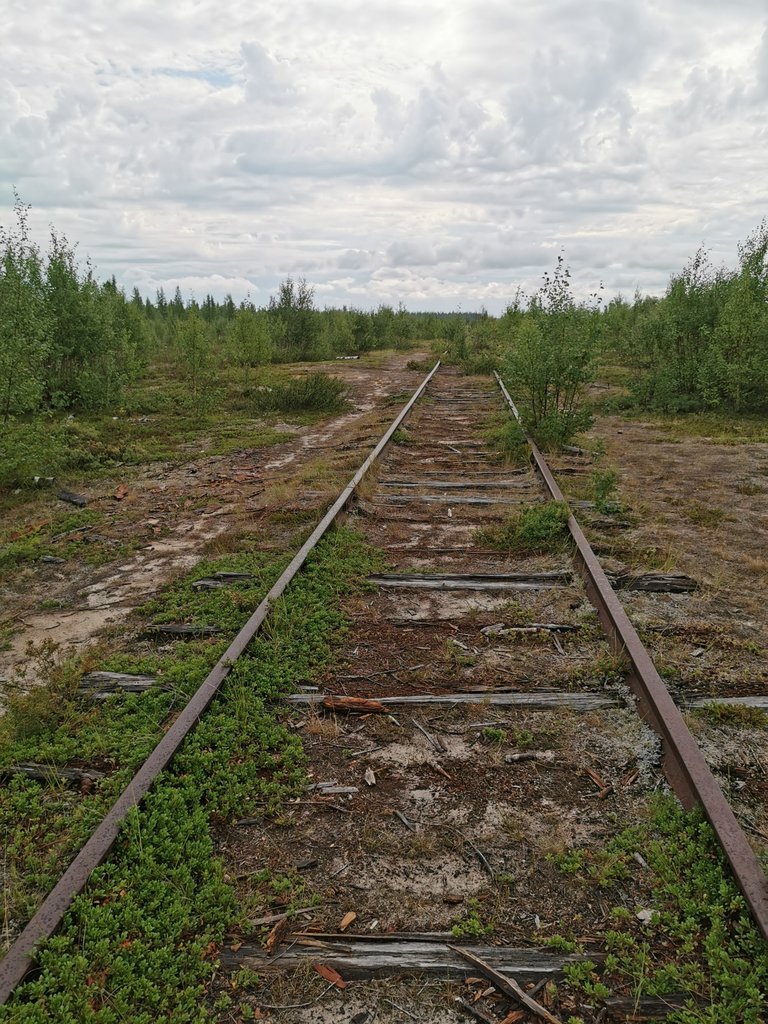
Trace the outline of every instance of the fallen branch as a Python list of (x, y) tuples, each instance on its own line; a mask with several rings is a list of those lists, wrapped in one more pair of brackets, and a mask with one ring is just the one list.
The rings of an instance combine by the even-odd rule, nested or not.
[(416, 720), (412, 718), (412, 723), (422, 734), (437, 753), (442, 753), (443, 751), (435, 738)]
[(457, 996), (454, 1000), (455, 1005), (463, 1012), (483, 1024), (498, 1024), (498, 1018), (490, 1016), (477, 1006), (468, 1002), (461, 997)]
[(560, 1024), (562, 1023), (543, 1006), (532, 998), (511, 978), (505, 976), (469, 951), (449, 944), (448, 948), (476, 967), (502, 992), (518, 1002), (528, 1010), (551, 1024)]
[(495, 877), (494, 870), (485, 856), (482, 852), (461, 830), (449, 825), (444, 825), (443, 827), (457, 834), (474, 851), (484, 868), (492, 879)]

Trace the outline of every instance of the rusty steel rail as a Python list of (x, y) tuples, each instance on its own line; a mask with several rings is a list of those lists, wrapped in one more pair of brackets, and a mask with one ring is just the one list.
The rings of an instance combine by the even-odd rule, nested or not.
[[(628, 683), (637, 699), (639, 714), (661, 738), (664, 773), (671, 787), (686, 809), (700, 804), (730, 864), (736, 881), (764, 938), (768, 941), (768, 880), (732, 810), (647, 651), (605, 575), (604, 571), (575, 517), (571, 513), (567, 524), (576, 547), (574, 561), (584, 581), (587, 593), (615, 652), (625, 654), (629, 662)], [(531, 438), (527, 437), (534, 463), (553, 500), (561, 502), (565, 499), (540, 451)], [(521, 417), (500, 376), (495, 372), (496, 380), (516, 420), (522, 425)]]
[(303, 566), (308, 556), (341, 513), (364, 477), (421, 396), (440, 365), (438, 361), (393, 422), (237, 635), (169, 729), (131, 780), (56, 884), (0, 963), (0, 1005), (4, 1004), (33, 965), (34, 948), (40, 941), (53, 936), (75, 897), (83, 891), (93, 870), (106, 859), (118, 835), (120, 827), (130, 810), (138, 804), (151, 787), (157, 777), (170, 762), (183, 741), (206, 711), (228, 675), (234, 663), (256, 634), (274, 605)]

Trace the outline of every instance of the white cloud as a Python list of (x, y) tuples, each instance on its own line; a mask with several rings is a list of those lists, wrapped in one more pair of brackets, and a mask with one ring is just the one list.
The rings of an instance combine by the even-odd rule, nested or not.
[(663, 5), (657, 0), (555, 0), (547, 5), (393, 0), (266, 3), (183, 0), (162, 9), (147, 1), (40, 0), (34, 23), (19, 0), (8, 0), (0, 49), (0, 206), (9, 213), (12, 183), (33, 206), (33, 224), (42, 237), (52, 221), (91, 256), (99, 272), (151, 293), (158, 285), (265, 299), (286, 274), (310, 276), (322, 301), (366, 305), (403, 301), (412, 308), (502, 308), (518, 283), (535, 288), (564, 245), (577, 287), (587, 295), (602, 277), (608, 294), (635, 286), (657, 292), (703, 240), (717, 261), (734, 259), (736, 245), (764, 216), (768, 96), (768, 25), (762, 0), (740, 0), (724, 8), (712, 0)]

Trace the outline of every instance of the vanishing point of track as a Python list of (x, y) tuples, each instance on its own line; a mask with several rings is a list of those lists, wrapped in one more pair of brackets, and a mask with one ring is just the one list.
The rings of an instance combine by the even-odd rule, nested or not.
[[(438, 363), (424, 380), (206, 678), (57, 883), (0, 964), (0, 1002), (5, 1002), (32, 966), (36, 943), (54, 934), (75, 897), (84, 889), (92, 871), (108, 856), (128, 811), (139, 803), (211, 703), (235, 663), (323, 535), (349, 507), (362, 481), (377, 462), (384, 463), (372, 495), (359, 502), (358, 510), (372, 537), (406, 570), (373, 579), (381, 594), (409, 595), (434, 605), (435, 594), (511, 596), (528, 590), (547, 591), (569, 583), (567, 571), (512, 565), (500, 553), (472, 548), (471, 534), (509, 508), (563, 496), (539, 450), (531, 443), (534, 472), (507, 469), (490, 461), (480, 442), (469, 437), (467, 424), (509, 405), (512, 415), (518, 413), (500, 378), (499, 391), (476, 383), (466, 384)], [(764, 873), (732, 811), (573, 514), (567, 524), (575, 546), (574, 564), (613, 651), (625, 655), (629, 666), (628, 683), (636, 699), (637, 712), (660, 738), (664, 774), (684, 806), (700, 804), (720, 843), (762, 935), (768, 939), (768, 888)], [(415, 708), (449, 695), (448, 706), (487, 699), (488, 691), (476, 691), (456, 678), (432, 685), (427, 696), (402, 696), (378, 687), (374, 697), (379, 704)], [(542, 709), (568, 705), (568, 698), (547, 685), (527, 693), (512, 685), (495, 689), (496, 700)], [(423, 398), (410, 445), (391, 444), (417, 404)], [(344, 703), (327, 691), (296, 699), (331, 708)], [(436, 738), (413, 719), (431, 744)]]

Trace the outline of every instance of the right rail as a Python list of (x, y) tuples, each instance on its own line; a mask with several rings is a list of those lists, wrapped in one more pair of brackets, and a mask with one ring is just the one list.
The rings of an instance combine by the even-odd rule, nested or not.
[[(616, 653), (625, 652), (629, 662), (628, 683), (638, 700), (640, 714), (661, 738), (664, 772), (671, 787), (686, 808), (700, 804), (730, 864), (736, 881), (764, 938), (768, 941), (768, 880), (746, 836), (652, 660), (609, 582), (596, 556), (573, 514), (568, 518), (568, 528), (576, 546), (575, 563), (584, 581), (587, 592)], [(531, 438), (527, 437), (535, 464), (553, 500), (561, 502), (565, 499), (538, 447)], [(521, 417), (500, 376), (495, 372), (496, 380), (515, 418), (522, 427)]]

